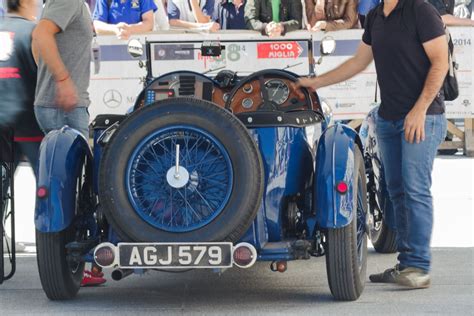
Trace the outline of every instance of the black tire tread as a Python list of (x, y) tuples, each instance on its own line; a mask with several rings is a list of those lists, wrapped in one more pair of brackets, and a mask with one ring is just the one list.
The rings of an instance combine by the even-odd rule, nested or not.
[(83, 272), (84, 264), (81, 265), (75, 275), (71, 274), (66, 259), (66, 245), (67, 235), (70, 234), (70, 229), (55, 233), (43, 233), (36, 230), (37, 260), (39, 273), (42, 286), (44, 291), (49, 299), (54, 300), (68, 300), (74, 298), (77, 294), (79, 290)]
[[(229, 241), (233, 242), (238, 241), (251, 225), (258, 211), (264, 191), (264, 172), (263, 163), (258, 148), (255, 143), (244, 124), (230, 112), (210, 102), (190, 97), (179, 97), (160, 101), (154, 104), (141, 108), (136, 111), (121, 124), (120, 129), (126, 129), (128, 124), (132, 124), (133, 118), (144, 113), (152, 112), (158, 107), (165, 107), (170, 105), (174, 105), (178, 102), (188, 103), (192, 102), (197, 112), (203, 109), (209, 111), (215, 111), (225, 118), (228, 124), (238, 129), (242, 138), (238, 140), (241, 143), (246, 143), (246, 147), (251, 149), (251, 155), (258, 158), (251, 162), (253, 164), (249, 168), (257, 171), (251, 179), (250, 179), (258, 189), (257, 194), (255, 194), (251, 200), (247, 198), (246, 203), (249, 207), (245, 217), (239, 224), (234, 226), (232, 230), (225, 239), (215, 240), (208, 241)], [(107, 196), (111, 194), (110, 188), (105, 184), (103, 179), (110, 174), (110, 169), (109, 162), (113, 158), (109, 149), (118, 133), (116, 132), (106, 147), (104, 154), (101, 160), (99, 171), (99, 197)], [(100, 199), (108, 221), (120, 237), (124, 240), (136, 240), (138, 239), (123, 230), (113, 215), (114, 209), (117, 207), (111, 199)]]
[[(364, 253), (364, 259), (362, 270), (359, 276), (357, 261), (357, 249), (356, 220), (357, 214), (354, 214), (352, 222), (347, 226), (340, 228), (327, 230), (327, 245), (326, 262), (328, 281), (331, 292), (336, 300), (347, 301), (353, 301), (359, 298), (363, 291), (365, 284), (366, 265), (367, 255), (365, 246)], [(358, 177), (361, 173), (365, 180), (365, 169), (360, 151), (356, 148), (355, 161), (358, 166)]]

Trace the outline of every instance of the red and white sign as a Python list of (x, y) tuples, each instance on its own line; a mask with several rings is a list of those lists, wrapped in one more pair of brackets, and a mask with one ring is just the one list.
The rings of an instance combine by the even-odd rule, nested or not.
[(257, 43), (258, 59), (288, 59), (292, 58), (296, 59), (302, 54), (303, 50), (299, 43), (295, 41), (285, 42), (261, 43)]

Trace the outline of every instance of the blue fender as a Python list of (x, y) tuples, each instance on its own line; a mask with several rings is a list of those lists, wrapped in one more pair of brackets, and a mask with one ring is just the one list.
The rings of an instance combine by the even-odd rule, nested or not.
[[(346, 125), (338, 124), (327, 129), (320, 138), (317, 149), (316, 158), (316, 169), (314, 180), (316, 221), (318, 228), (340, 228), (348, 225), (352, 221), (353, 213), (353, 197), (357, 194), (354, 190), (354, 172), (358, 172), (354, 168), (355, 151), (357, 147), (362, 148), (360, 140), (356, 131)], [(341, 181), (347, 182), (348, 188), (346, 194), (341, 194), (336, 191), (336, 185)]]
[(35, 215), (35, 228), (41, 232), (59, 232), (70, 226), (75, 216), (76, 206), (76, 192), (78, 176), (82, 175), (82, 169), (87, 157), (92, 159), (91, 151), (86, 140), (80, 133), (66, 126), (61, 129), (52, 131), (44, 138), (40, 147), (38, 178), (37, 187), (46, 189), (47, 193), (43, 198), (37, 197)]

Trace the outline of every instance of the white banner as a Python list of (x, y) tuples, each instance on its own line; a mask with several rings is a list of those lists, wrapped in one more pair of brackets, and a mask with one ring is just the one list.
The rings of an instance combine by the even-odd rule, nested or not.
[[(250, 31), (230, 31), (212, 34), (174, 33), (153, 33), (138, 37), (142, 42), (151, 41), (152, 71), (154, 77), (178, 70), (189, 70), (214, 76), (220, 69), (228, 69), (246, 75), (259, 70), (272, 68), (285, 69), (301, 75), (310, 74), (311, 47), (316, 60), (319, 58), (319, 42), (322, 37), (328, 35), (337, 40), (337, 47), (334, 54), (324, 58), (321, 64), (315, 67), (316, 73), (323, 73), (332, 69), (352, 56), (358, 47), (362, 34), (362, 30), (345, 30), (335, 32), (323, 33), (293, 32), (282, 38), (273, 40)], [(101, 71), (92, 77), (90, 90), (92, 102), (90, 110), (92, 118), (99, 114), (123, 114), (133, 106), (136, 96), (142, 89), (146, 70), (139, 67), (139, 62), (128, 55), (126, 42), (118, 40), (113, 36), (98, 37), (101, 48)], [(318, 93), (332, 105), (336, 118), (345, 120), (363, 118), (371, 109), (375, 100), (375, 91), (376, 77), (373, 63), (365, 71), (348, 81), (319, 90)], [(464, 118), (473, 116), (473, 81), (472, 62), (473, 58), (472, 37), (473, 28), (467, 27), (451, 28), (459, 70), (460, 97), (453, 102), (446, 102), (448, 118)], [(220, 41), (225, 48), (220, 58), (201, 57), (200, 48), (203, 41)]]

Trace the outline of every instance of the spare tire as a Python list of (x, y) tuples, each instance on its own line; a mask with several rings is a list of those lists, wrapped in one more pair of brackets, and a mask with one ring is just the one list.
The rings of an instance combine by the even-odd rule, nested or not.
[[(155, 103), (134, 113), (122, 123), (107, 146), (100, 164), (99, 181), (99, 198), (109, 223), (124, 241), (149, 242), (161, 242), (238, 241), (251, 225), (260, 206), (264, 187), (263, 163), (257, 146), (245, 126), (231, 113), (210, 102), (189, 98), (174, 98)], [(176, 163), (177, 151), (179, 158)]]

